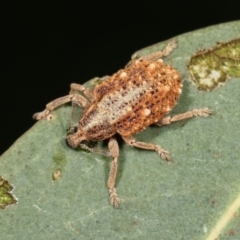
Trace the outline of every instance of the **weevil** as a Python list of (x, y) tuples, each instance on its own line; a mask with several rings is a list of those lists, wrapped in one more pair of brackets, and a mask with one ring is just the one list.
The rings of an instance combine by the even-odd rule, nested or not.
[(46, 105), (46, 109), (39, 113), (34, 114), (34, 118), (38, 120), (46, 117), (56, 108), (68, 102), (78, 106), (84, 109), (82, 116), (80, 118), (78, 128), (67, 137), (67, 144), (73, 148), (80, 146), (92, 152), (104, 154), (103, 151), (95, 148), (91, 148), (84, 144), (85, 141), (98, 141), (108, 139), (108, 144), (109, 152), (105, 154), (112, 157), (110, 172), (107, 184), (109, 190), (110, 204), (117, 208), (120, 206), (120, 199), (117, 194), (115, 183), (117, 173), (119, 152), (119, 147), (115, 135), (119, 134), (128, 145), (136, 147), (156, 151), (162, 159), (169, 161), (171, 160), (169, 152), (164, 149), (159, 145), (151, 143), (140, 142), (134, 139), (133, 135), (143, 130), (152, 124), (160, 126), (196, 116), (207, 117), (213, 112), (207, 108), (197, 109), (173, 116), (166, 116), (175, 105), (182, 91), (182, 82), (180, 73), (172, 66), (164, 64), (161, 58), (170, 54), (176, 46), (176, 42), (173, 40), (168, 43), (165, 49), (130, 61), (125, 68), (120, 70), (111, 76), (106, 77), (105, 81), (99, 84), (92, 90), (76, 83), (71, 84), (69, 95), (56, 99)]

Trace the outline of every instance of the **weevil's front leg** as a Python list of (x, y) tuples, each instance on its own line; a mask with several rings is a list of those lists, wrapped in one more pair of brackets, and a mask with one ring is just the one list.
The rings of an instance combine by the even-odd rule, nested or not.
[(131, 146), (132, 146), (144, 149), (153, 150), (157, 152), (163, 160), (171, 161), (171, 158), (169, 152), (164, 149), (159, 145), (154, 144), (150, 143), (140, 142), (136, 141), (132, 136), (122, 136), (122, 137), (126, 143), (127, 143)]
[(108, 146), (110, 151), (110, 154), (112, 158), (112, 160), (110, 172), (107, 184), (108, 188), (109, 188), (110, 204), (116, 208), (119, 208), (120, 202), (120, 200), (117, 194), (115, 186), (115, 182), (116, 178), (118, 165), (119, 147), (117, 142), (115, 138), (113, 137), (112, 136), (109, 140)]
[(106, 156), (111, 156), (109, 151), (105, 151), (94, 147), (95, 148), (88, 147), (87, 145), (83, 144), (79, 144), (79, 147), (88, 151), (94, 153), (100, 154)]
[(191, 111), (185, 112), (186, 113), (176, 115), (171, 117), (171, 116), (166, 117), (158, 122), (154, 124), (160, 126), (164, 125), (167, 125), (172, 123), (178, 121), (190, 118), (197, 116), (203, 117), (207, 117), (212, 114), (214, 112), (207, 108), (202, 108), (204, 109), (195, 109)]
[(106, 152), (99, 149), (94, 148), (90, 148), (83, 144), (80, 144), (79, 146), (89, 151), (94, 153), (98, 153), (107, 156), (111, 156), (112, 158), (111, 166), (108, 180), (107, 185), (107, 186), (109, 189), (110, 204), (114, 207), (117, 208), (119, 208), (120, 204), (120, 200), (117, 194), (116, 187), (115, 189), (115, 184), (117, 173), (118, 164), (119, 148), (118, 144), (115, 138), (113, 137), (109, 139), (108, 148), (109, 146), (109, 152)]
[(33, 116), (34, 119), (39, 120), (47, 116), (51, 112), (58, 107), (66, 103), (71, 102), (78, 105), (80, 107), (84, 108), (89, 102), (87, 99), (82, 96), (78, 94), (70, 94), (56, 99), (46, 105), (46, 109), (44, 111), (36, 113)]

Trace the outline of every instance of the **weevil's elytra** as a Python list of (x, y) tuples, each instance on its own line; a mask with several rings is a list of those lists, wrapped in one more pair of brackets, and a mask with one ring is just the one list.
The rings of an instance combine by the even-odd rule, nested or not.
[(74, 147), (84, 140), (96, 141), (105, 139), (110, 137), (117, 133), (127, 137), (132, 135), (144, 129), (151, 124), (159, 121), (165, 114), (169, 112), (176, 103), (177, 99), (180, 95), (182, 86), (180, 74), (170, 66), (164, 65), (161, 61), (153, 63), (149, 61), (137, 61), (131, 66), (118, 72), (101, 84), (95, 87), (94, 92), (94, 101), (85, 108), (83, 115), (79, 122), (79, 128), (77, 133), (70, 139), (69, 143)]
[[(79, 125), (76, 131), (69, 135), (67, 139), (68, 145), (74, 148), (80, 146), (92, 152), (103, 154), (103, 151), (94, 148), (90, 148), (81, 142), (86, 141), (96, 141), (109, 139), (109, 154), (112, 158), (111, 169), (107, 185), (108, 185), (110, 197), (110, 203), (115, 207), (119, 207), (120, 201), (114, 186), (117, 172), (117, 164), (119, 153), (119, 149), (118, 144), (114, 136), (117, 133), (121, 135), (125, 142), (132, 146), (145, 149), (154, 150), (165, 160), (170, 160), (169, 152), (165, 150), (160, 146), (152, 143), (138, 142), (131, 136), (143, 130), (151, 124), (164, 125), (177, 121), (195, 116), (201, 116), (206, 117), (212, 113), (208, 108), (198, 109), (181, 114), (172, 117), (166, 116), (176, 103), (181, 93), (182, 85), (180, 73), (171, 66), (164, 64), (160, 58), (169, 54), (176, 46), (175, 42), (171, 41), (164, 50), (142, 57), (137, 60), (132, 60), (124, 69), (120, 70), (112, 76), (107, 77), (105, 81), (95, 87), (93, 91), (78, 84), (71, 84), (71, 90), (69, 95), (60, 98), (53, 101), (48, 104), (43, 112), (34, 114), (34, 118), (38, 120), (47, 116), (53, 110), (57, 107), (67, 102), (71, 102), (75, 105), (82, 107), (84, 111), (79, 121)], [(74, 92), (79, 91), (83, 93), (86, 97)]]

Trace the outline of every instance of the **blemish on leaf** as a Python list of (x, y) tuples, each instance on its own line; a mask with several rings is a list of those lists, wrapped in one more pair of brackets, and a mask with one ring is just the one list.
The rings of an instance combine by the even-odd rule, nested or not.
[(232, 229), (231, 228), (228, 232), (229, 237), (230, 236), (233, 236), (234, 234), (234, 230)]
[(211, 206), (214, 207), (216, 203), (216, 201), (213, 197), (211, 200)]
[(61, 171), (62, 170), (58, 169), (53, 172), (52, 177), (53, 181), (56, 180), (58, 180), (61, 176)]
[(52, 174), (52, 181), (57, 180), (61, 177), (62, 171), (63, 170), (65, 166), (67, 161), (66, 159), (66, 155), (65, 151), (63, 151), (61, 147), (57, 145), (55, 151), (54, 156), (53, 154), (52, 159), (54, 163)]
[(233, 217), (236, 218), (239, 216), (238, 212), (237, 211), (233, 213)]
[(1, 177), (0, 178), (0, 209), (4, 209), (9, 205), (17, 203), (17, 199), (12, 195), (13, 186), (6, 180)]
[(134, 222), (132, 222), (132, 224), (135, 228), (137, 225), (137, 224), (134, 220)]
[(54, 120), (55, 118), (56, 117), (52, 114), (50, 114), (47, 116), (47, 120), (50, 121)]
[(190, 73), (190, 80), (196, 85), (199, 90), (209, 91), (214, 89), (217, 87), (222, 86), (225, 82), (231, 78), (236, 77), (240, 77), (240, 38), (237, 38), (228, 42), (222, 43), (217, 43), (217, 45), (212, 48), (199, 51), (194, 55), (192, 56), (190, 61), (187, 67)]
[(52, 157), (53, 160), (56, 165), (62, 166), (66, 164), (66, 156), (65, 152), (61, 149), (59, 148), (61, 147), (57, 147), (57, 151), (55, 153)]
[(203, 227), (203, 232), (206, 233), (208, 232), (208, 229), (205, 223)]

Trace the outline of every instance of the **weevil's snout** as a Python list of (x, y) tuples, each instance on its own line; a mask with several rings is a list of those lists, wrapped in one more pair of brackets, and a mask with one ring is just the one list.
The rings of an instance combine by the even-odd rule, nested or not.
[(85, 138), (80, 136), (78, 136), (80, 135), (76, 133), (74, 134), (69, 135), (66, 139), (66, 143), (69, 147), (73, 148), (77, 148), (82, 141), (86, 139)]

